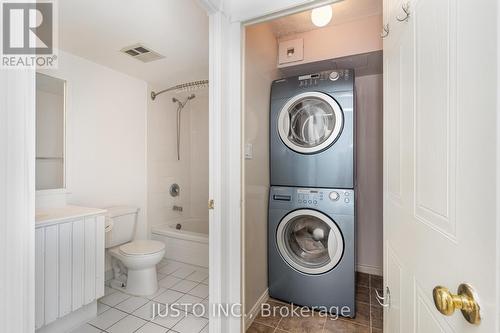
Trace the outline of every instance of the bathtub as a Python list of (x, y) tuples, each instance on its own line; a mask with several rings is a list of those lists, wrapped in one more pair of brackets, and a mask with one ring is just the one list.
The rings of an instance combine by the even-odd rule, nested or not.
[[(186, 219), (162, 225), (157, 225), (152, 227), (152, 239), (161, 241), (166, 245), (165, 258), (204, 267), (208, 267), (209, 263), (209, 259), (208, 221), (203, 221), (192, 219)], [(181, 223), (182, 227), (180, 231), (175, 228), (177, 223)]]

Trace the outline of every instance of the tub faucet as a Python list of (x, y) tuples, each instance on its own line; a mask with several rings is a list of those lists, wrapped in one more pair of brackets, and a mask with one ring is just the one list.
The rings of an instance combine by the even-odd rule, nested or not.
[(181, 212), (183, 211), (183, 207), (181, 206), (173, 205), (172, 209), (175, 211)]

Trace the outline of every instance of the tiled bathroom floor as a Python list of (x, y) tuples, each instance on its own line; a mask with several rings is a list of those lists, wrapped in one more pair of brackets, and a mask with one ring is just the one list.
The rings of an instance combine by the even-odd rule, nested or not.
[[(249, 328), (246, 333), (353, 333), (382, 333), (383, 323), (383, 311), (381, 306), (377, 302), (375, 294), (375, 288), (382, 294), (382, 277), (361, 273), (357, 273), (356, 298), (356, 317), (353, 319), (341, 318), (337, 320), (332, 320), (324, 316), (294, 317), (293, 316), (283, 317), (279, 316), (267, 317), (257, 316), (252, 324)], [(267, 302), (272, 306), (291, 306), (289, 305), (272, 299)]]
[[(93, 319), (86, 324), (76, 329), (71, 333), (99, 333), (103, 332), (114, 333), (166, 333), (203, 333), (208, 332), (208, 311), (202, 317), (193, 315), (193, 312), (200, 314), (203, 312), (201, 306), (206, 308), (208, 304), (208, 269), (163, 259), (157, 267), (159, 284), (159, 289), (156, 294), (146, 297), (135, 297), (105, 286), (105, 296), (98, 300), (98, 316)], [(179, 307), (183, 314), (178, 316), (158, 317), (151, 321), (152, 307), (155, 302), (162, 304), (168, 303), (189, 304), (202, 304), (195, 308), (185, 309), (184, 305)]]

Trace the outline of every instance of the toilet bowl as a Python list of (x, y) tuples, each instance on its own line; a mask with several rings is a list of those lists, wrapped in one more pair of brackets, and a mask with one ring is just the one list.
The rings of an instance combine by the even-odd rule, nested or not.
[(127, 269), (127, 275), (124, 289), (126, 293), (139, 296), (152, 295), (157, 291), (158, 287), (156, 266), (161, 260), (165, 253), (165, 245), (161, 242), (149, 240), (138, 240), (108, 249), (110, 255), (115, 259), (119, 260)]
[(121, 289), (126, 293), (138, 296), (145, 296), (155, 294), (158, 288), (156, 266), (161, 260), (165, 254), (165, 244), (159, 241), (147, 240), (133, 240), (135, 232), (138, 211), (137, 207), (111, 207), (107, 208), (106, 247), (111, 258), (111, 263), (113, 268), (114, 278), (111, 283), (112, 287)]

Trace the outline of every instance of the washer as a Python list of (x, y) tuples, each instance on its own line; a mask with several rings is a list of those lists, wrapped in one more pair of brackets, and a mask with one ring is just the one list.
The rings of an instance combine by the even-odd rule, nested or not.
[(271, 297), (302, 306), (315, 307), (320, 310), (353, 318), (355, 312), (355, 279), (354, 260), (355, 256), (354, 239), (355, 232), (354, 205), (354, 191), (341, 189), (274, 187), (270, 189), (268, 244), (268, 259), (269, 293)]
[(354, 188), (354, 70), (335, 70), (287, 78), (274, 81), (271, 88), (270, 123), (270, 149), (271, 185), (282, 186), (344, 188)]

